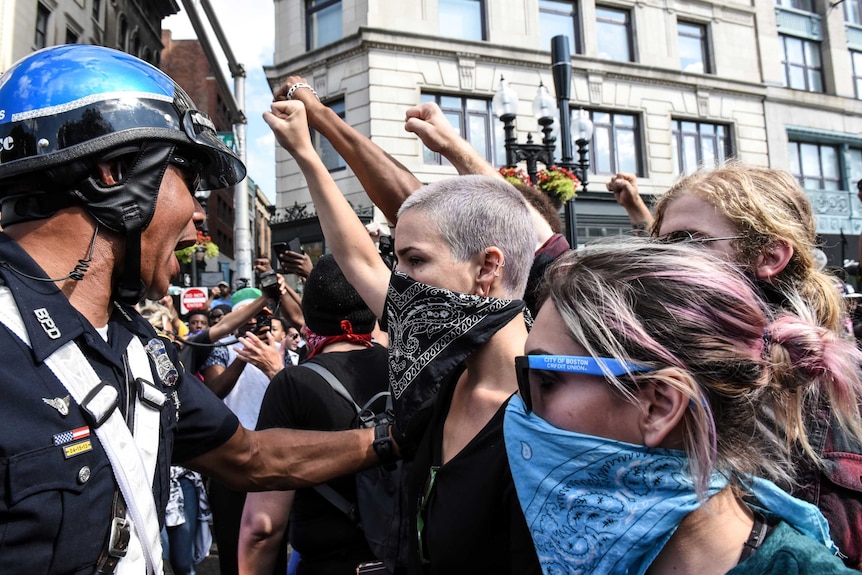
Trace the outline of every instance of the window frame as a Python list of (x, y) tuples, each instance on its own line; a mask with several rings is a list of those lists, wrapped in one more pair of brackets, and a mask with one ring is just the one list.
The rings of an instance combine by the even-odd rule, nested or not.
[[(556, 20), (570, 19), (571, 29), (571, 34), (569, 38), (573, 53), (582, 53), (582, 43), (580, 25), (580, 20), (577, 2), (570, 0), (539, 0), (539, 30), (540, 40), (547, 43), (542, 49), (546, 48), (550, 51), (550, 41), (553, 36), (547, 36), (542, 29), (542, 23), (543, 15), (548, 15)], [(552, 3), (562, 5), (564, 4), (569, 7), (568, 13), (558, 10), (553, 9), (548, 6), (543, 6), (543, 3)]]
[[(694, 20), (677, 19), (677, 38), (680, 57), (680, 68), (683, 73), (689, 73), (714, 74), (712, 62), (710, 46), (710, 29), (708, 24)], [(702, 72), (687, 72), (682, 65), (681, 37), (699, 40), (701, 51)], [(684, 34), (680, 26), (692, 27), (699, 29), (702, 33), (699, 37), (689, 34)]]
[[(333, 42), (320, 43), (319, 40), (315, 46), (315, 36), (314, 31), (318, 30), (318, 26), (315, 25), (315, 15), (335, 5), (340, 5), (343, 9), (343, 4), (342, 0), (305, 0), (305, 7), (306, 43), (306, 50), (314, 50)], [(343, 30), (339, 31), (338, 39), (343, 38)], [(317, 5), (311, 5), (317, 2)]]
[(844, 11), (843, 9), (845, 23), (856, 26), (862, 27), (862, 0), (843, 0), (844, 6)]
[(34, 30), (34, 45), (38, 50), (48, 46), (48, 36), (50, 20), (52, 13), (50, 9), (41, 2), (37, 2), (37, 9), (36, 20)]
[[(328, 140), (319, 132), (310, 127), (310, 133), (313, 145), (326, 169), (331, 173), (342, 171), (347, 169), (347, 164), (343, 157), (339, 154)], [(342, 119), (346, 121), (346, 110), (347, 110), (345, 98), (343, 96), (329, 99), (324, 104)], [(329, 165), (327, 162), (327, 155), (326, 150), (330, 150), (337, 160), (336, 165)]]
[[(842, 145), (834, 142), (814, 141), (807, 139), (788, 139), (788, 160), (793, 154), (791, 147), (796, 146), (796, 164), (799, 168), (799, 173), (793, 172), (793, 162), (789, 161), (788, 171), (795, 177), (803, 189), (815, 191), (838, 191), (850, 189), (844, 186), (849, 183), (845, 181), (842, 155)], [(820, 174), (816, 176), (812, 175), (806, 175), (803, 171), (802, 146), (816, 146), (818, 154), (818, 165)], [(836, 161), (835, 170), (838, 177), (830, 178), (823, 176), (823, 149), (827, 147), (833, 150)], [(817, 187), (806, 187), (806, 180), (815, 180), (835, 182), (835, 187), (831, 188), (821, 185)]]
[(472, 3), (478, 5), (479, 15), (479, 22), (480, 30), (479, 39), (474, 38), (449, 35), (445, 34), (440, 28), (442, 23), (445, 19), (441, 15), (441, 2), (438, 0), (438, 33), (442, 36), (448, 39), (458, 40), (483, 42), (488, 40), (488, 29), (486, 5), (485, 0), (446, 0), (450, 2), (465, 3)]
[[(862, 99), (862, 51), (856, 50), (849, 50), (851, 59), (852, 76), (854, 83), (855, 99)], [(858, 59), (858, 68), (857, 65), (857, 57)]]
[[(672, 118), (671, 132), (672, 136), (676, 175), (690, 174), (702, 166), (710, 168), (714, 166), (704, 166), (703, 143), (705, 139), (714, 139), (716, 155), (716, 161), (715, 166), (720, 166), (734, 156), (732, 132), (732, 125), (728, 123), (714, 122), (704, 122), (696, 119)], [(683, 152), (687, 136), (695, 135), (695, 148), (696, 165), (687, 167), (686, 156)], [(693, 124), (697, 127), (694, 132), (683, 131), (683, 124)], [(703, 134), (703, 127), (709, 127), (713, 129), (713, 134)], [(723, 136), (714, 133), (716, 128), (722, 128), (725, 132)], [(718, 151), (723, 151), (723, 157), (718, 157)]]
[[(621, 26), (625, 31), (625, 37), (627, 42), (628, 56), (627, 60), (621, 60), (613, 58), (605, 58), (601, 56), (601, 44), (598, 45), (598, 53), (600, 59), (611, 61), (628, 62), (635, 62), (637, 58), (634, 42), (634, 23), (633, 12), (631, 9), (607, 4), (596, 4), (595, 8), (596, 14), (596, 35), (599, 43), (604, 35), (599, 32), (600, 22), (608, 25)], [(602, 10), (624, 14), (626, 22), (622, 24), (606, 19), (604, 20), (600, 18), (599, 13)]]
[[(639, 177), (646, 177), (644, 160), (645, 150), (643, 135), (643, 126), (642, 115), (636, 112), (625, 110), (618, 110), (603, 108), (583, 108), (588, 112), (594, 128), (589, 150), (591, 175), (610, 175), (620, 172), (632, 171), (626, 167), (622, 167), (619, 154), (619, 133), (626, 131), (616, 123), (616, 116), (627, 116), (633, 118), (632, 139), (634, 146), (634, 160), (636, 168), (633, 172)], [(597, 151), (596, 139), (601, 129), (609, 129), (609, 156), (608, 161), (611, 169), (607, 172), (598, 172)], [(596, 123), (595, 113), (608, 114), (611, 120), (606, 124)], [(577, 121), (574, 115), (577, 111), (572, 109), (572, 126)], [(577, 157), (577, 149), (572, 151)]]
[[(822, 42), (788, 34), (778, 34), (782, 49), (782, 66), (784, 69), (784, 87), (791, 89), (804, 91), (814, 93), (825, 93), (825, 78), (823, 64)], [(803, 59), (803, 64), (791, 63), (788, 57), (788, 41), (800, 42)], [(794, 67), (803, 69), (804, 88), (796, 87), (791, 85), (791, 71)], [(816, 48), (819, 59), (819, 68), (808, 64), (806, 46), (808, 45)], [(817, 71), (820, 83), (819, 90), (811, 89), (809, 73), (811, 70)]]
[[(815, 13), (814, 0), (775, 0), (775, 6), (788, 9), (796, 10), (802, 12)], [(801, 7), (794, 4), (802, 5), (803, 4), (806, 6)]]
[[(499, 160), (505, 157), (503, 142), (503, 124), (494, 116), (490, 99), (458, 94), (431, 92), (422, 92), (421, 97), (421, 103), (432, 102), (436, 103), (448, 120), (450, 115), (457, 114), (459, 119), (459, 126), (452, 126), (458, 130), (460, 135), (489, 162), (493, 165), (504, 165)], [(484, 135), (487, 146), (486, 151), (478, 150), (470, 137), (470, 117), (485, 118), (485, 126)], [(433, 151), (423, 146), (422, 152), (423, 154), (422, 161), (424, 165), (452, 166), (452, 165), (442, 154)], [(459, 98), (462, 106), (458, 109), (443, 104), (442, 98)], [(467, 101), (482, 102), (486, 106), (484, 111), (480, 112), (476, 109), (470, 109)]]

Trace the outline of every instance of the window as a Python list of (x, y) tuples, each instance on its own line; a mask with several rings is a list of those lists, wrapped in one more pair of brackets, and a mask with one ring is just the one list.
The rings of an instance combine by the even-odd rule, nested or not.
[(782, 46), (783, 54), (782, 54), (785, 71), (784, 85), (789, 88), (814, 92), (823, 92), (823, 85), (822, 68), (819, 42), (783, 35), (779, 35)]
[(92, 11), (92, 18), (98, 22), (100, 20), (101, 4), (101, 0), (93, 0)]
[(678, 37), (681, 71), (689, 73), (710, 73), (709, 56), (707, 41), (707, 30), (705, 25), (694, 23), (679, 21), (677, 25), (678, 31)]
[(468, 40), (481, 41), (485, 40), (483, 0), (438, 0), (439, 35), (447, 37)]
[(862, 26), (862, 0), (843, 0), (844, 8), (844, 14), (845, 22), (859, 26)]
[(596, 34), (598, 41), (598, 50), (600, 58), (618, 61), (633, 61), (632, 42), (632, 29), (629, 11), (615, 8), (596, 6)]
[(641, 165), (641, 143), (639, 123), (637, 115), (594, 110), (589, 113), (594, 126), (594, 132), (590, 150), (592, 171), (598, 174), (613, 174), (619, 172), (628, 172), (643, 176)]
[[(436, 102), (453, 127), (488, 161), (496, 165), (502, 165), (506, 162), (500, 160), (506, 156), (503, 149), (502, 123), (494, 120), (491, 110), (491, 104), (489, 100), (446, 95), (422, 94), (421, 102)], [(427, 148), (423, 148), (423, 159), (426, 164), (451, 165), (445, 158)], [(500, 135), (495, 134), (498, 130)]]
[(776, 0), (774, 5), (781, 7), (794, 9), (807, 12), (814, 12), (814, 0)]
[(118, 48), (122, 51), (126, 51), (127, 47), (128, 35), (128, 23), (126, 17), (122, 14), (119, 21), (118, 34), (117, 44)]
[(128, 48), (128, 52), (134, 56), (138, 56), (140, 51), (140, 44), (141, 46), (140, 35), (136, 29), (132, 34), (130, 44)]
[(65, 38), (65, 44), (73, 44), (78, 43), (79, 37), (78, 33), (72, 30), (67, 28)]
[(341, 0), (306, 0), (306, 47), (310, 50), (332, 43), (342, 37), (342, 11)]
[(673, 120), (672, 124), (673, 144), (673, 150), (676, 163), (677, 174), (689, 174), (695, 171), (701, 166), (712, 167), (722, 164), (732, 155), (729, 127), (725, 125), (679, 120)]
[[(313, 143), (321, 158), (325, 166), (330, 172), (346, 168), (346, 163), (328, 140), (316, 131), (312, 130), (312, 137)], [(327, 106), (337, 114), (341, 119), (345, 119), (345, 111), (346, 109), (344, 99), (331, 102), (327, 102)]]
[(45, 6), (38, 2), (36, 21), (34, 43), (37, 50), (47, 46), (47, 42), (48, 24), (50, 16), (50, 11)]
[(862, 52), (854, 51), (850, 51), (853, 69), (853, 77), (855, 88), (855, 95), (857, 99), (862, 99)]
[(559, 35), (564, 35), (568, 37), (569, 45), (574, 53), (579, 52), (579, 44), (577, 36), (577, 16), (573, 1), (540, 0), (539, 4), (540, 16), (539, 24), (542, 50), (550, 50), (552, 38)]
[(799, 181), (803, 188), (814, 190), (842, 190), (842, 185), (839, 161), (839, 151), (838, 146), (834, 145), (789, 141), (789, 155), (790, 171)]

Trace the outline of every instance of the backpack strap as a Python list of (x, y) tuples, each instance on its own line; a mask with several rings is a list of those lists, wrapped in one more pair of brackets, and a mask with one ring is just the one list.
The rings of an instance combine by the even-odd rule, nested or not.
[(347, 400), (354, 408), (357, 414), (361, 413), (362, 410), (354, 400), (349, 392), (330, 370), (323, 366), (313, 361), (307, 361), (301, 366), (312, 370), (326, 380), (333, 390)]
[[(359, 521), (356, 503), (352, 503), (332, 488), (329, 484), (324, 483), (313, 487), (315, 491), (343, 513), (355, 524), (359, 525)], [(358, 416), (362, 410), (354, 400), (348, 391), (333, 373), (325, 367), (312, 361), (307, 361), (296, 367), (304, 367), (313, 371), (322, 377), (332, 388), (337, 393), (343, 397), (353, 406)]]

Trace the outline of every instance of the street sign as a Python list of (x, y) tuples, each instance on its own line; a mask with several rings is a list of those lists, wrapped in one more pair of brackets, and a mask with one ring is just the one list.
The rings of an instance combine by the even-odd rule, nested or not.
[(235, 141), (233, 132), (217, 132), (218, 136), (226, 146), (235, 151), (236, 151), (235, 146)]
[(193, 287), (183, 289), (180, 298), (180, 314), (183, 315), (187, 314), (193, 310), (204, 309), (206, 306), (208, 297), (206, 289)]

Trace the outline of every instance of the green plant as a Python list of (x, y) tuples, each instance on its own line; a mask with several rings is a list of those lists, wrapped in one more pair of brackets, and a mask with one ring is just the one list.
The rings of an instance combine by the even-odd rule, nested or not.
[(577, 195), (576, 191), (579, 181), (573, 172), (565, 168), (557, 166), (550, 166), (538, 173), (538, 179), (536, 187), (553, 198), (557, 198), (561, 202), (565, 202)]
[(197, 240), (195, 244), (186, 248), (176, 251), (175, 253), (180, 263), (189, 264), (197, 251), (202, 248), (205, 259), (210, 259), (216, 257), (220, 253), (217, 244), (211, 241), (210, 235), (204, 235), (202, 231), (198, 230), (197, 235)]

